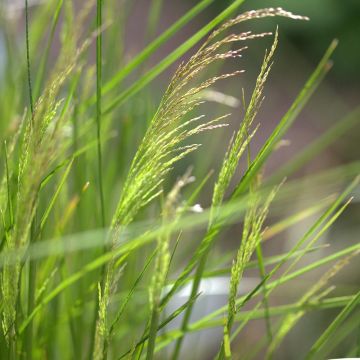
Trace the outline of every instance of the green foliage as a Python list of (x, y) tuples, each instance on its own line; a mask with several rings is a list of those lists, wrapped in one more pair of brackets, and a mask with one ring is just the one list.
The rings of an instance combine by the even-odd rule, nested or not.
[[(0, 185), (0, 359), (79, 358), (109, 359), (198, 358), (250, 358), (262, 351), (267, 358), (282, 356), (282, 349), (304, 316), (333, 309), (339, 310), (307, 344), (308, 358), (342, 349), (332, 339), (337, 335), (349, 334), (358, 324), (349, 315), (358, 311), (359, 292), (350, 286), (329, 297), (334, 288), (328, 282), (346, 266), (350, 268), (360, 249), (359, 244), (347, 243), (340, 248), (319, 243), (341, 215), (350, 213), (350, 195), (358, 185), (359, 162), (354, 162), (300, 178), (291, 178), (295, 173), (358, 123), (358, 108), (269, 175), (266, 167), (271, 156), (283, 150), (279, 144), (331, 67), (330, 59), (337, 43), (332, 43), (288, 110), (256, 152), (253, 143), (264, 129), (259, 121), (281, 32), (256, 32), (241, 30), (245, 25), (251, 28), (255, 20), (276, 17), (300, 20), (309, 20), (277, 7), (248, 11), (229, 19), (245, 0), (235, 0), (151, 68), (148, 61), (215, 1), (200, 0), (165, 31), (158, 35), (167, 1), (149, 0), (149, 16), (144, 22), (146, 30), (144, 49), (128, 61), (125, 50), (124, 20), (132, 10), (132, 1), (88, 1), (78, 8), (73, 1), (50, 1), (36, 7), (24, 0), (24, 47), (17, 50), (12, 42), (18, 36), (4, 5), (1, 9), (1, 28), (4, 32), (7, 61), (4, 67), (4, 84), (0, 89), (1, 116)], [(245, 87), (243, 57), (272, 35), (273, 41), (263, 60), (251, 91)], [(238, 90), (231, 90), (232, 97), (211, 89), (228, 84), (241, 83), (243, 95), (241, 118), (225, 152), (220, 144), (234, 118), (223, 107), (240, 102)], [(229, 287), (222, 294), (226, 301), (199, 318), (197, 308), (206, 295), (206, 281), (219, 281), (219, 276), (225, 277)], [(185, 338), (213, 328), (220, 330), (216, 348), (210, 353), (192, 354), (186, 347)], [(264, 321), (267, 330), (255, 346), (238, 350), (247, 327), (256, 319)], [(153, 81), (175, 63), (177, 67), (158, 105)], [(245, 285), (249, 272), (256, 269), (261, 276), (248, 289)], [(318, 278), (305, 286), (300, 277), (310, 273)], [(292, 207), (305, 187), (304, 206)], [(208, 156), (208, 139), (217, 154)], [(298, 227), (307, 220), (313, 223), (300, 232)], [(359, 350), (356, 339), (351, 337), (353, 353)], [(243, 169), (242, 160), (248, 153), (248, 167)], [(285, 247), (277, 241), (286, 232)], [(282, 294), (282, 304), (275, 302), (278, 293)], [(216, 99), (219, 112), (209, 102)], [(251, 94), (247, 104), (244, 93)]]

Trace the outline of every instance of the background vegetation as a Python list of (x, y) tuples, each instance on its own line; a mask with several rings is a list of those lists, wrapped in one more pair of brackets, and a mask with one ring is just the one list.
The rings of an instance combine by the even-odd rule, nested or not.
[(358, 251), (359, 211), (358, 198), (359, 166), (358, 151), (359, 117), (358, 96), (357, 3), (349, 1), (340, 6), (337, 2), (276, 2), (234, 0), (168, 1), (24, 1), (1, 2), (0, 17), (0, 143), (0, 252), (1, 313), (0, 359), (146, 358), (233, 359), (267, 358), (302, 359), (360, 356)]

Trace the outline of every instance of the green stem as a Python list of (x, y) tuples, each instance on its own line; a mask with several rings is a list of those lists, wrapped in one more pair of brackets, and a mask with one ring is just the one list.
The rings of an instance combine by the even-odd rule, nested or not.
[(258, 262), (259, 271), (261, 276), (261, 280), (264, 281), (262, 288), (263, 292), (263, 296), (264, 310), (266, 326), (268, 340), (270, 344), (272, 340), (272, 333), (270, 317), (269, 312), (269, 308), (268, 295), (265, 281), (266, 275), (263, 256), (261, 243), (260, 242), (257, 246), (256, 251)]
[(155, 308), (152, 312), (152, 314), (150, 324), (148, 346), (146, 358), (146, 360), (152, 360), (155, 349), (156, 340), (158, 327), (159, 317), (159, 312), (158, 308)]
[(26, 50), (27, 70), (28, 87), (29, 93), (29, 99), (31, 114), (31, 123), (33, 126), (34, 119), (34, 115), (33, 98), (32, 89), (31, 74), (30, 65), (29, 34), (29, 23), (28, 4), (28, 0), (25, 0), (25, 18), (26, 44)]
[[(193, 282), (191, 291), (190, 300), (196, 298), (202, 277), (203, 272), (204, 272), (208, 254), (210, 249), (209, 246), (204, 254), (201, 258), (199, 266), (197, 267)], [(191, 314), (193, 308), (194, 302), (190, 302), (185, 312), (183, 320), (181, 325), (181, 329), (184, 334), (187, 332)], [(178, 359), (184, 337), (182, 336), (177, 340), (172, 358), (174, 360)]]
[(104, 229), (105, 226), (105, 217), (104, 194), (103, 187), (102, 164), (102, 155), (101, 132), (101, 125), (102, 91), (101, 87), (102, 79), (102, 29), (101, 31), (102, 23), (102, 0), (97, 0), (97, 31), (99, 31), (97, 36), (96, 47), (96, 114), (97, 136), (97, 141), (98, 145), (97, 149), (98, 161), (98, 167), (99, 189), (100, 202), (101, 212), (101, 224)]
[(352, 300), (348, 302), (348, 303), (328, 327), (321, 335), (312, 347), (306, 357), (306, 359), (311, 359), (316, 358), (316, 354), (322, 349), (327, 341), (334, 335), (336, 330), (341, 323), (345, 320), (356, 307), (360, 302), (360, 291), (353, 296)]
[[(96, 42), (96, 115), (97, 137), (97, 147), (98, 169), (99, 193), (100, 200), (101, 222), (102, 228), (105, 228), (105, 213), (104, 196), (103, 185), (102, 162), (101, 126), (102, 114), (102, 90), (101, 86), (102, 82), (102, 6), (103, 0), (97, 0), (97, 5), (96, 24), (98, 32)], [(95, 301), (94, 318), (92, 326), (92, 332), (90, 348), (91, 352), (90, 354), (94, 354), (96, 333), (99, 307), (99, 299), (96, 293)], [(103, 265), (101, 272), (101, 287), (104, 288), (105, 276), (105, 265)], [(106, 358), (107, 348), (107, 344), (105, 340), (103, 350), (103, 358)], [(105, 252), (105, 245), (104, 250)]]
[[(27, 313), (30, 314), (33, 310), (35, 303), (36, 276), (36, 264), (33, 260), (29, 264), (29, 278), (28, 301), (28, 309)], [(26, 355), (26, 359), (30, 360), (32, 359), (33, 339), (33, 325), (31, 321), (24, 335), (25, 341)], [(34, 224), (33, 227), (35, 228)]]
[(43, 82), (50, 51), (50, 49), (54, 39), (55, 32), (59, 19), (63, 3), (63, 0), (59, 0), (52, 20), (51, 28), (50, 32), (45, 49), (44, 55), (42, 56), (41, 61), (37, 69), (37, 75), (35, 81), (34, 87), (34, 91), (35, 97), (39, 96), (41, 85)]
[[(34, 127), (34, 109), (32, 88), (31, 73), (30, 56), (29, 33), (29, 17), (28, 0), (25, 0), (25, 24), (26, 50), (27, 72), (28, 87), (29, 95), (29, 99), (31, 114), (31, 126)], [(35, 262), (31, 262), (29, 266), (29, 273), (28, 304), (28, 314), (30, 314), (33, 310), (35, 302), (36, 272)], [(33, 346), (32, 342), (33, 338), (33, 327), (32, 323), (30, 323), (25, 334), (25, 338), (26, 358), (30, 360), (32, 359), (32, 350)], [(36, 240), (36, 220), (37, 216), (35, 211), (34, 218), (31, 225), (31, 244)]]

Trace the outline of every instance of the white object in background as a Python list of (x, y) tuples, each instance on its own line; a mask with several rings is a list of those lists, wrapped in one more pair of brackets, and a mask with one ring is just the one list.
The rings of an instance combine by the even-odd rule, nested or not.
[[(197, 321), (224, 306), (228, 303), (228, 298), (230, 282), (230, 277), (221, 276), (203, 279), (200, 283), (198, 292), (199, 296), (194, 304), (192, 314), (189, 323)], [(204, 359), (213, 356), (219, 348), (223, 335), (223, 327), (220, 326), (193, 333), (185, 338), (183, 345), (184, 360), (188, 358), (191, 353), (191, 359)], [(190, 282), (177, 292), (166, 307), (165, 313), (168, 315), (172, 313), (189, 300), (192, 288), (192, 282)], [(238, 295), (241, 296), (250, 292), (259, 284), (260, 279), (255, 277), (245, 277), (240, 280)], [(184, 312), (166, 326), (165, 331), (179, 329), (181, 326)], [(172, 352), (174, 346), (169, 346), (166, 351), (165, 358)], [(163, 290), (165, 294), (173, 287), (170, 285)], [(223, 315), (226, 316), (225, 310)]]

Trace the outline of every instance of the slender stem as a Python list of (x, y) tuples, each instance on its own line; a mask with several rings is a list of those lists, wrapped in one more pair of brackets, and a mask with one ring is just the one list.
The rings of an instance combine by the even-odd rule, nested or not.
[[(269, 312), (269, 305), (266, 284), (266, 273), (265, 268), (262, 248), (261, 241), (263, 239), (259, 239), (258, 246), (257, 244), (256, 251), (258, 263), (258, 267), (261, 278), (263, 282), (262, 290), (263, 292), (263, 296), (264, 310), (267, 338), (270, 345), (273, 337), (272, 335), (271, 322)], [(248, 169), (251, 165), (251, 148), (249, 143), (247, 146), (247, 155)], [(252, 191), (253, 185), (250, 186), (250, 191)], [(249, 136), (247, 130), (245, 135)], [(244, 92), (243, 97), (244, 99)]]
[[(102, 101), (102, 90), (101, 88), (102, 80), (102, 8), (103, 0), (97, 0), (97, 5), (96, 24), (98, 33), (96, 43), (96, 114), (97, 136), (97, 146), (98, 168), (99, 194), (100, 198), (101, 226), (105, 229), (105, 214), (104, 195), (103, 186), (102, 163), (101, 125)], [(90, 348), (91, 351), (90, 356), (94, 353), (95, 347), (95, 337), (99, 334), (96, 334), (99, 305), (99, 299), (96, 295), (95, 304), (94, 320), (92, 325), (93, 329)], [(104, 288), (105, 274), (105, 264), (101, 271), (101, 287)], [(106, 360), (107, 347), (106, 342), (104, 342), (103, 356)]]
[[(31, 74), (30, 56), (29, 33), (29, 17), (28, 0), (25, 0), (25, 24), (26, 50), (27, 72), (28, 87), (29, 95), (29, 99), (31, 114), (31, 123), (32, 129), (34, 126), (34, 108), (32, 87)], [(29, 284), (28, 293), (28, 314), (30, 314), (33, 310), (35, 302), (35, 292), (36, 274), (36, 270), (35, 263), (31, 262), (30, 265), (28, 277)], [(25, 334), (25, 338), (26, 358), (30, 360), (32, 359), (33, 337), (33, 327), (31, 322)], [(36, 221), (37, 215), (35, 210), (34, 220), (32, 220), (31, 229), (31, 237), (30, 241), (33, 242), (36, 240)]]
[(356, 357), (360, 357), (360, 328), (359, 326), (357, 330), (356, 341), (356, 345), (357, 343), (356, 348), (355, 355)]
[[(10, 183), (10, 176), (8, 159), (7, 145), (5, 140), (4, 143), (5, 163), (6, 176), (7, 190), (8, 204), (9, 220), (9, 224), (8, 229), (11, 229), (13, 226), (14, 220), (12, 200), (11, 196)], [(1, 246), (0, 248), (1, 250)]]
[[(272, 335), (271, 322), (269, 312), (269, 305), (266, 284), (266, 274), (262, 249), (261, 240), (260, 238), (258, 244), (256, 248), (256, 252), (258, 263), (258, 267), (261, 278), (263, 282), (262, 290), (263, 292), (263, 296), (264, 310), (267, 336), (269, 344), (271, 343), (272, 339)], [(249, 169), (251, 165), (251, 149), (250, 142), (247, 146), (247, 163)], [(253, 191), (253, 185), (250, 185), (250, 191)], [(246, 135), (249, 136), (247, 129), (246, 131)], [(244, 99), (244, 92), (243, 97)]]
[[(199, 266), (197, 267), (192, 286), (191, 294), (189, 300), (196, 298), (200, 284), (207, 260), (207, 257), (209, 253), (210, 247), (208, 247), (202, 258), (200, 260)], [(192, 301), (186, 309), (181, 326), (181, 331), (185, 334), (188, 329), (188, 324), (191, 316), (194, 303)], [(180, 337), (177, 341), (175, 347), (172, 357), (173, 360), (177, 360), (179, 357), (184, 337)]]
[(271, 343), (273, 337), (272, 333), (272, 329), (269, 311), (269, 306), (268, 297), (265, 278), (266, 278), (266, 274), (265, 270), (263, 254), (262, 250), (261, 241), (257, 246), (256, 251), (258, 262), (258, 266), (261, 277), (261, 280), (264, 281), (262, 286), (263, 296), (264, 310), (266, 327), (268, 342)]
[[(30, 261), (29, 266), (29, 272), (28, 279), (29, 277), (28, 294), (28, 315), (33, 311), (35, 303), (35, 299), (36, 277), (36, 264), (34, 261)], [(28, 327), (26, 332), (24, 333), (26, 353), (26, 359), (30, 360), (32, 359), (33, 339), (33, 325), (31, 322)], [(32, 232), (36, 232), (35, 225), (35, 220), (32, 226)]]
[(102, 92), (101, 86), (102, 80), (102, 36), (101, 30), (102, 24), (102, 0), (97, 0), (97, 29), (99, 32), (97, 36), (96, 47), (96, 114), (97, 136), (97, 141), (98, 145), (97, 149), (98, 161), (98, 169), (99, 187), (99, 191), (101, 211), (101, 224), (104, 229), (105, 226), (105, 217), (104, 194), (103, 187), (102, 164), (102, 151), (101, 136), (101, 132)]
[(149, 335), (148, 347), (146, 356), (146, 360), (152, 360), (153, 358), (154, 353), (155, 349), (156, 339), (158, 327), (159, 317), (159, 310), (155, 308), (152, 312), (150, 324)]
[(63, 0), (59, 0), (52, 20), (51, 28), (50, 32), (45, 48), (44, 54), (41, 59), (40, 63), (37, 68), (37, 74), (36, 78), (34, 82), (34, 90), (33, 92), (36, 99), (39, 95), (41, 86), (43, 82), (46, 69), (50, 52), (51, 46), (53, 42), (56, 28), (59, 21), (61, 11), (63, 4)]
[(29, 99), (31, 114), (31, 123), (33, 126), (34, 117), (34, 113), (33, 98), (32, 89), (31, 74), (30, 65), (29, 36), (29, 23), (28, 4), (28, 0), (25, 0), (25, 20), (26, 40), (26, 50), (27, 70), (28, 85), (29, 95)]

